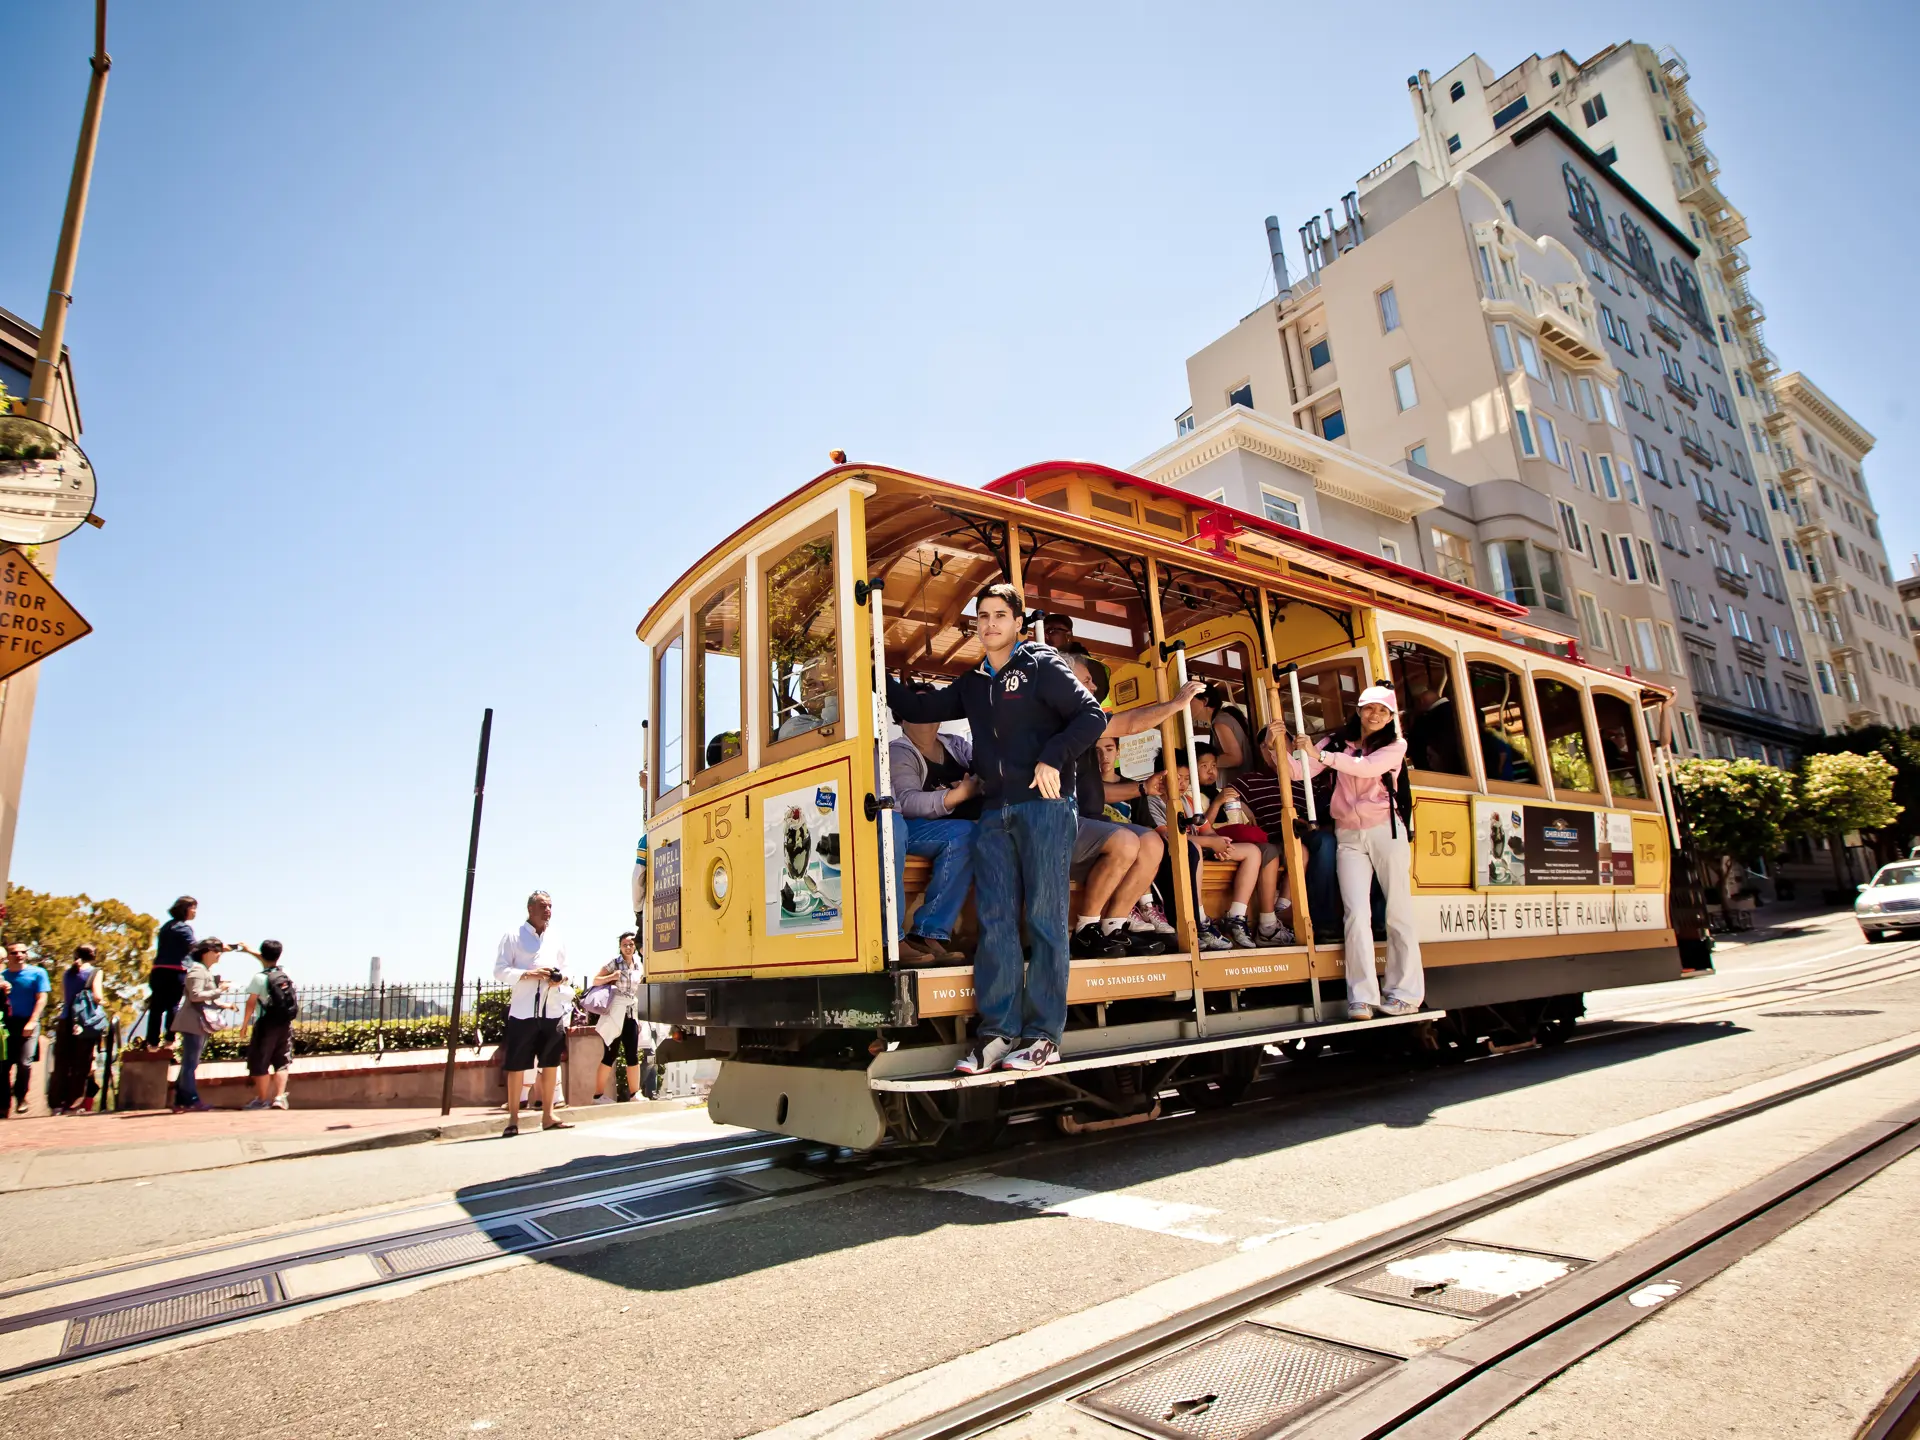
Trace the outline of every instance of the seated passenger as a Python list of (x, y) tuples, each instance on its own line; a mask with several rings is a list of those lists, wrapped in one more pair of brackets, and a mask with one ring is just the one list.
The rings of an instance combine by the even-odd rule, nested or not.
[(1278, 841), (1284, 832), (1285, 818), (1281, 806), (1278, 775), (1271, 770), (1271, 753), (1263, 738), (1258, 759), (1223, 788), (1207, 808), (1203, 828), (1230, 840), (1257, 846), (1261, 855), (1255, 892), (1257, 921), (1253, 933), (1257, 943), (1264, 946), (1294, 944), (1293, 929), (1281, 921), (1278, 915), (1280, 880), (1284, 867), (1283, 850)]
[(909, 854), (933, 859), (932, 871), (911, 931), (902, 934), (897, 947), (902, 965), (927, 966), (964, 963), (966, 955), (951, 946), (952, 933), (972, 884), (975, 824), (981, 813), (978, 778), (971, 774), (972, 748), (966, 736), (941, 733), (938, 723), (903, 723), (903, 738), (891, 742), (889, 757), (895, 806), (891, 816), (896, 894), (901, 912), (894, 920), (897, 934), (905, 925), (904, 861)]
[[(1073, 923), (1071, 950), (1075, 959), (1163, 955), (1171, 946), (1148, 917), (1135, 918), (1139, 897), (1148, 890), (1165, 852), (1161, 837), (1151, 829), (1106, 819), (1107, 789), (1096, 744), (1079, 758), (1075, 782), (1079, 819), (1072, 860), (1072, 880), (1081, 886), (1079, 913)], [(1192, 683), (1168, 701), (1142, 706), (1108, 717), (1102, 741), (1151, 729), (1189, 703), (1202, 687)], [(1091, 658), (1077, 648), (1065, 655), (1078, 681), (1097, 699), (1103, 698), (1105, 676), (1096, 672)]]
[[(1193, 883), (1194, 920), (1200, 948), (1211, 952), (1231, 948), (1258, 948), (1246, 918), (1250, 900), (1257, 886), (1262, 857), (1260, 847), (1199, 829), (1189, 834), (1189, 862)], [(1228, 916), (1217, 924), (1208, 920), (1200, 887), (1200, 859), (1204, 855), (1236, 865)], [(1157, 759), (1155, 776), (1148, 784), (1149, 811), (1164, 839), (1167, 835), (1167, 787), (1164, 755)], [(1178, 790), (1191, 810), (1193, 796), (1192, 773), (1183, 756), (1176, 764)], [(1165, 870), (1170, 886), (1171, 870)]]

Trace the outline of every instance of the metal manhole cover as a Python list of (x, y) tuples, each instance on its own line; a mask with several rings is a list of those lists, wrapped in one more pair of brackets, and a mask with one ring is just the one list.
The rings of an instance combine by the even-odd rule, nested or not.
[(204, 1288), (100, 1313), (70, 1322), (63, 1349), (65, 1354), (100, 1346), (118, 1344), (188, 1326), (211, 1323), (270, 1305), (276, 1298), (270, 1279), (262, 1277)]
[(619, 1227), (630, 1223), (624, 1215), (609, 1206), (596, 1204), (543, 1213), (534, 1217), (534, 1223), (557, 1239), (571, 1239)]
[(1261, 1440), (1299, 1416), (1401, 1362), (1396, 1358), (1250, 1322), (1242, 1322), (1216, 1337), (1166, 1357), (1075, 1399), (1075, 1406), (1143, 1434), (1174, 1440)]
[(1770, 1012), (1761, 1012), (1765, 1018), (1804, 1018), (1855, 1017), (1876, 1015), (1884, 1012), (1873, 1009), (1837, 1009), (1807, 1009)]
[(1337, 1282), (1332, 1288), (1370, 1299), (1476, 1319), (1492, 1317), (1590, 1263), (1578, 1258), (1444, 1239)]
[(493, 1230), (480, 1229), (396, 1247), (376, 1254), (375, 1261), (387, 1274), (401, 1276), (492, 1257), (522, 1247), (531, 1237), (524, 1228), (514, 1225)]
[(717, 1179), (630, 1198), (617, 1202), (618, 1212), (634, 1221), (656, 1221), (760, 1197), (761, 1192), (749, 1189), (729, 1179)]

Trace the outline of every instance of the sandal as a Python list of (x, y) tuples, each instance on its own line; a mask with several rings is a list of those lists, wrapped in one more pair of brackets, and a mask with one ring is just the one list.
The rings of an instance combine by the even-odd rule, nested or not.
[(558, 1120), (543, 1124), (543, 1130), (552, 1130), (578, 1128), (571, 1122)]
[(509, 1124), (501, 1133), (501, 1138), (510, 1138), (519, 1135), (519, 1128), (516, 1122), (515, 1124)]

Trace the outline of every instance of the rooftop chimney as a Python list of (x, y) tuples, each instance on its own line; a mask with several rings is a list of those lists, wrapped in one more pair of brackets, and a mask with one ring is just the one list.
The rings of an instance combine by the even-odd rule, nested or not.
[[(1279, 224), (1276, 216), (1270, 215), (1265, 220), (1272, 267), (1278, 290), (1278, 298), (1282, 301), (1290, 298), (1291, 290)], [(1916, 573), (1920, 573), (1920, 557), (1916, 557)]]

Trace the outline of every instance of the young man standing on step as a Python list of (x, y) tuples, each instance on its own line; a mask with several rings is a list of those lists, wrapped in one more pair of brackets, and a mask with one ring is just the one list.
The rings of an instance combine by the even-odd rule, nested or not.
[[(920, 694), (889, 678), (888, 701), (900, 723), (926, 724), (966, 718), (973, 738), (972, 770), (980, 780), (982, 809), (974, 846), (975, 896), (981, 932), (973, 970), (980, 1023), (974, 1045), (956, 1068), (963, 1074), (978, 1074), (1003, 1065), (1014, 1070), (1034, 1070), (1056, 1061), (1065, 1023), (1069, 956), (1069, 878), (1078, 814), (1072, 785), (1062, 783), (1107, 725), (1104, 711), (1051, 646), (1021, 642), (1025, 599), (1013, 585), (991, 584), (976, 597), (976, 631), (986, 654), (980, 664), (943, 690)], [(1020, 923), (1023, 909), (1032, 959), (1022, 957)]]

